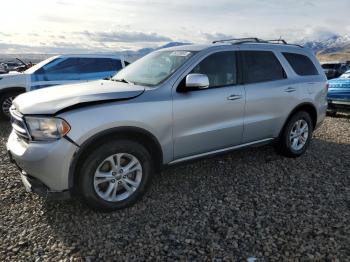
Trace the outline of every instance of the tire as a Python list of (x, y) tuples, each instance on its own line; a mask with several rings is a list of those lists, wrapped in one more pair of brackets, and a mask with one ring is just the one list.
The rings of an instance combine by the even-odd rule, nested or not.
[(0, 95), (0, 119), (2, 119), (9, 120), (10, 118), (9, 107), (11, 106), (12, 100), (22, 92), (15, 91), (11, 91), (1, 94)]
[[(301, 156), (305, 152), (309, 145), (312, 138), (313, 128), (312, 120), (310, 116), (307, 112), (303, 111), (299, 111), (294, 114), (289, 120), (286, 124), (280, 136), (276, 145), (277, 152), (282, 155), (293, 158)], [(307, 135), (306, 132), (301, 133), (302, 129), (307, 124)], [(301, 128), (297, 132), (298, 124), (296, 123), (300, 123)], [(291, 138), (292, 134), (295, 138)]]
[[(95, 210), (107, 212), (125, 208), (135, 204), (142, 197), (150, 183), (154, 170), (151, 156), (147, 149), (139, 143), (129, 140), (118, 140), (109, 142), (103, 144), (91, 152), (82, 165), (80, 170), (78, 186), (79, 193), (83, 201), (91, 208)], [(138, 162), (135, 166), (130, 168), (129, 171), (136, 170), (128, 174), (127, 167), (132, 161)], [(113, 161), (115, 165), (114, 170), (112, 169)], [(109, 190), (111, 186), (113, 187), (113, 190)], [(113, 159), (109, 158), (113, 155)], [(135, 159), (131, 160), (133, 156)], [(107, 180), (106, 182), (100, 182)], [(108, 195), (108, 189), (110, 192)], [(107, 194), (107, 197), (103, 194)]]

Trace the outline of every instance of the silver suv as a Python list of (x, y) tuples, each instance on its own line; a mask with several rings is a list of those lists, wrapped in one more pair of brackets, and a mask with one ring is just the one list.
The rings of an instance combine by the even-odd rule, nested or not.
[(326, 78), (320, 65), (313, 54), (306, 49), (283, 42), (269, 42), (253, 38), (218, 42), (208, 45), (190, 45), (165, 49), (151, 53), (122, 70), (111, 79), (78, 84), (72, 88), (68, 85), (39, 90), (23, 94), (16, 98), (11, 109), (13, 130), (7, 144), (10, 157), (21, 171), (21, 177), (27, 190), (57, 198), (64, 198), (76, 194), (91, 208), (102, 210), (115, 210), (134, 204), (144, 193), (153, 175), (159, 172), (163, 166), (170, 165), (254, 145), (261, 145), (274, 142), (277, 151), (288, 157), (296, 157), (302, 155), (309, 145), (313, 132), (325, 118), (327, 89)]

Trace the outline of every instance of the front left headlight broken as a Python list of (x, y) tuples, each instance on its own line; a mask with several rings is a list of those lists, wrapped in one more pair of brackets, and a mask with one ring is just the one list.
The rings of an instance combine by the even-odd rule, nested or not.
[(59, 139), (67, 134), (70, 130), (70, 125), (64, 120), (59, 118), (51, 117), (44, 117), (26, 116), (25, 120), (27, 124), (29, 133), (34, 141), (48, 141), (55, 140)]

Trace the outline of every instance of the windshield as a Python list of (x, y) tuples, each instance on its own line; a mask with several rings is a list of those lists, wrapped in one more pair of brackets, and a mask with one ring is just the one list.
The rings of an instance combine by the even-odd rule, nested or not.
[(129, 65), (115, 75), (111, 80), (122, 81), (140, 85), (151, 86), (155, 86), (161, 83), (171, 76), (174, 72), (190, 58), (194, 53), (189, 51), (158, 51), (147, 55), (144, 57)]
[(35, 71), (39, 69), (46, 64), (57, 58), (57, 56), (54, 56), (42, 61), (26, 70), (25, 73), (31, 74), (35, 72)]

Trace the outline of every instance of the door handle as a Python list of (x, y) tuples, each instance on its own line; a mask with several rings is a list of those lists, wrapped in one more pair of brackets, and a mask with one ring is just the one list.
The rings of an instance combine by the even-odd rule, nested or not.
[(291, 93), (289, 92), (295, 92), (296, 90), (296, 88), (290, 87), (289, 87), (285, 89), (285, 92)]
[(243, 97), (240, 95), (231, 95), (227, 97), (227, 100), (235, 100), (240, 99)]

